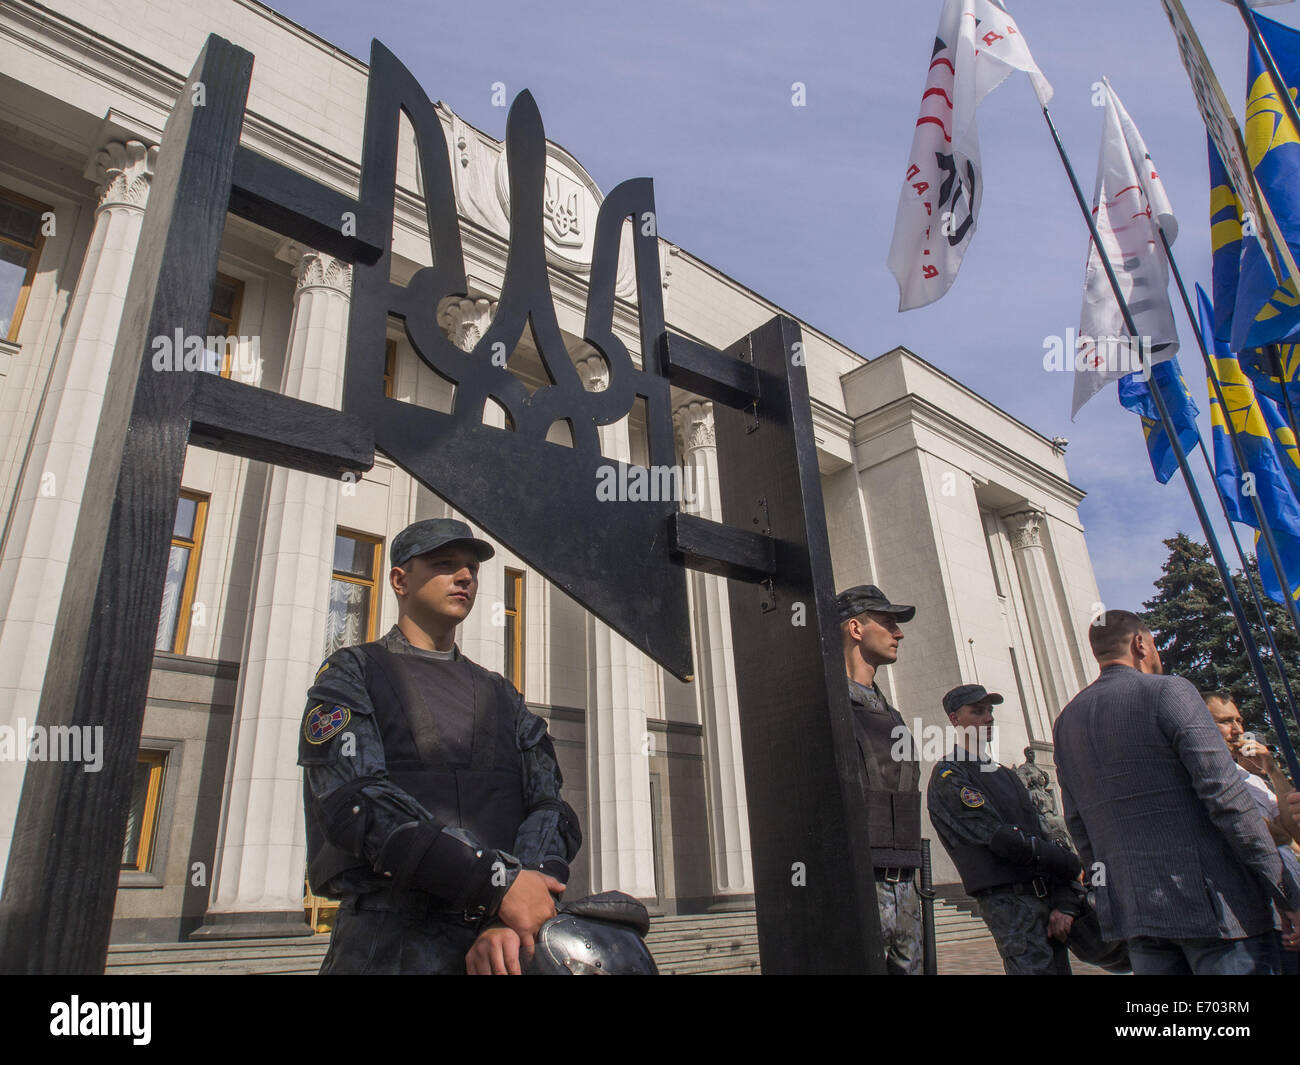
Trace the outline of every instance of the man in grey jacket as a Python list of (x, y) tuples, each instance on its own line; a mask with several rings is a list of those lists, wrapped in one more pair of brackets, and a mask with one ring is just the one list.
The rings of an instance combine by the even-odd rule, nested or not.
[(1279, 908), (1285, 949), (1300, 949), (1300, 885), (1286, 871), (1197, 688), (1183, 678), (1165, 676), (1152, 635), (1135, 613), (1109, 610), (1089, 631), (1090, 644), (1102, 674), (1065, 707), (1054, 726), (1055, 756), (1067, 822), (1095, 894), (1104, 938), (1127, 940), (1135, 974), (1271, 974), (1279, 971), (1269, 900)]

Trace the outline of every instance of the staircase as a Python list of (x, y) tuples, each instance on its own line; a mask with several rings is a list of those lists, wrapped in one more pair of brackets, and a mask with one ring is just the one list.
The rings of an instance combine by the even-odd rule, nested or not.
[[(322, 962), (330, 939), (328, 935), (218, 942), (110, 945), (106, 969), (107, 974), (187, 975), (192, 974), (267, 974), (300, 975), (316, 974)], [(733, 912), (655, 917), (646, 941), (662, 974), (759, 974), (759, 956), (754, 910)], [(936, 937), (941, 950), (945, 944), (990, 938), (983, 920), (941, 898), (935, 902)]]
[(970, 910), (959, 908), (946, 899), (938, 898), (934, 904), (934, 913), (936, 940), (940, 950), (945, 944), (992, 938), (987, 926), (981, 918), (972, 914)]
[(735, 912), (657, 917), (653, 919), (647, 943), (661, 974), (718, 974), (735, 975), (760, 973), (756, 921), (753, 909)]
[(106, 975), (205, 975), (270, 974), (305, 975), (318, 973), (329, 943), (329, 934), (319, 934), (309, 937), (236, 940), (220, 942), (199, 942), (110, 945), (105, 971)]

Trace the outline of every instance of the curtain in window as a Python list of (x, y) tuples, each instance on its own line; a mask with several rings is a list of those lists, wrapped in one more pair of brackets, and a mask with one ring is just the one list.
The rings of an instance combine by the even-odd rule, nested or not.
[(329, 656), (342, 647), (365, 642), (368, 638), (369, 589), (363, 585), (335, 579), (331, 581), (329, 609), (327, 625), (325, 656)]
[(183, 595), (185, 578), (191, 549), (186, 547), (174, 545), (171, 548), (155, 645), (155, 650), (170, 651), (174, 650), (175, 637)]

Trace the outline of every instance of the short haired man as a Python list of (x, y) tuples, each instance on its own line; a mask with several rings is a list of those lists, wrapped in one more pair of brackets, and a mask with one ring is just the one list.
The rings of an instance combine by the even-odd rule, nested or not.
[(978, 901), (980, 913), (993, 936), (1008, 975), (1067, 975), (1071, 974), (1066, 943), (1074, 917), (1081, 915), (1083, 888), (1076, 883), (1082, 867), (1074, 853), (1054, 842), (1019, 774), (989, 759), (984, 749), (993, 736), (993, 707), (1005, 700), (976, 683), (953, 687), (943, 698), (943, 707), (957, 735), (948, 757), (933, 766), (927, 790), (928, 814), (943, 846), (956, 865), (966, 893)]
[[(1203, 693), (1203, 698), (1237, 766), (1238, 773), (1248, 789), (1285, 866), (1296, 880), (1300, 880), (1300, 865), (1289, 845), (1295, 837), (1296, 827), (1284, 800), (1293, 789), (1266, 747), (1247, 737), (1240, 712), (1230, 693), (1221, 690)], [(1280, 949), (1289, 952), (1281, 958), (1282, 967), (1293, 974), (1297, 971), (1298, 956), (1290, 951), (1290, 945), (1282, 934), (1280, 918), (1275, 918), (1275, 933)], [(1271, 782), (1272, 788), (1263, 781), (1265, 776)], [(1294, 948), (1300, 951), (1300, 942)]]
[(398, 601), (398, 623), (379, 641), (343, 648), (326, 660), (309, 692), (301, 733), (299, 764), (304, 767), (309, 879), (313, 892), (342, 899), (322, 973), (435, 973), (518, 974), (540, 926), (551, 917), (581, 840), (577, 816), (560, 797), (561, 777), (544, 720), (526, 710), (522, 697), (504, 678), (467, 660), (454, 644), (455, 629), (475, 605), (478, 566), (495, 552), (460, 520), (428, 519), (408, 526), (392, 542), (389, 581)]
[(919, 766), (911, 736), (897, 710), (890, 706), (875, 682), (877, 670), (896, 661), (903, 634), (900, 625), (913, 619), (916, 607), (892, 603), (877, 586), (864, 584), (842, 591), (836, 599), (855, 735), (863, 764), (878, 907), (887, 972), (892, 975), (919, 975), (923, 964), (923, 934), (920, 902), (914, 877), (921, 864)]
[(1096, 887), (1097, 911), (1105, 940), (1127, 940), (1134, 974), (1275, 974), (1277, 965), (1269, 898), (1279, 907), (1285, 935), (1294, 935), (1292, 923), (1300, 917), (1300, 887), (1285, 869), (1209, 712), (1194, 686), (1181, 677), (1165, 676), (1153, 635), (1139, 617), (1129, 611), (1111, 610), (1091, 625), (1088, 638), (1101, 675), (1063, 709), (1054, 726), (1055, 755), (1067, 823), (1086, 868), (1100, 868), (1105, 880)]

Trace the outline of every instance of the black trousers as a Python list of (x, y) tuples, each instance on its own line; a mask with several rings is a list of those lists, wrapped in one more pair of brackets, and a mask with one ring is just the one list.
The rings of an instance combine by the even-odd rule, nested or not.
[(329, 948), (319, 974), (377, 974), (394, 975), (417, 974), (466, 975), (465, 956), (478, 935), (480, 926), (456, 916), (428, 912), (428, 907), (407, 905), (378, 895), (350, 896), (343, 900), (336, 917)]

